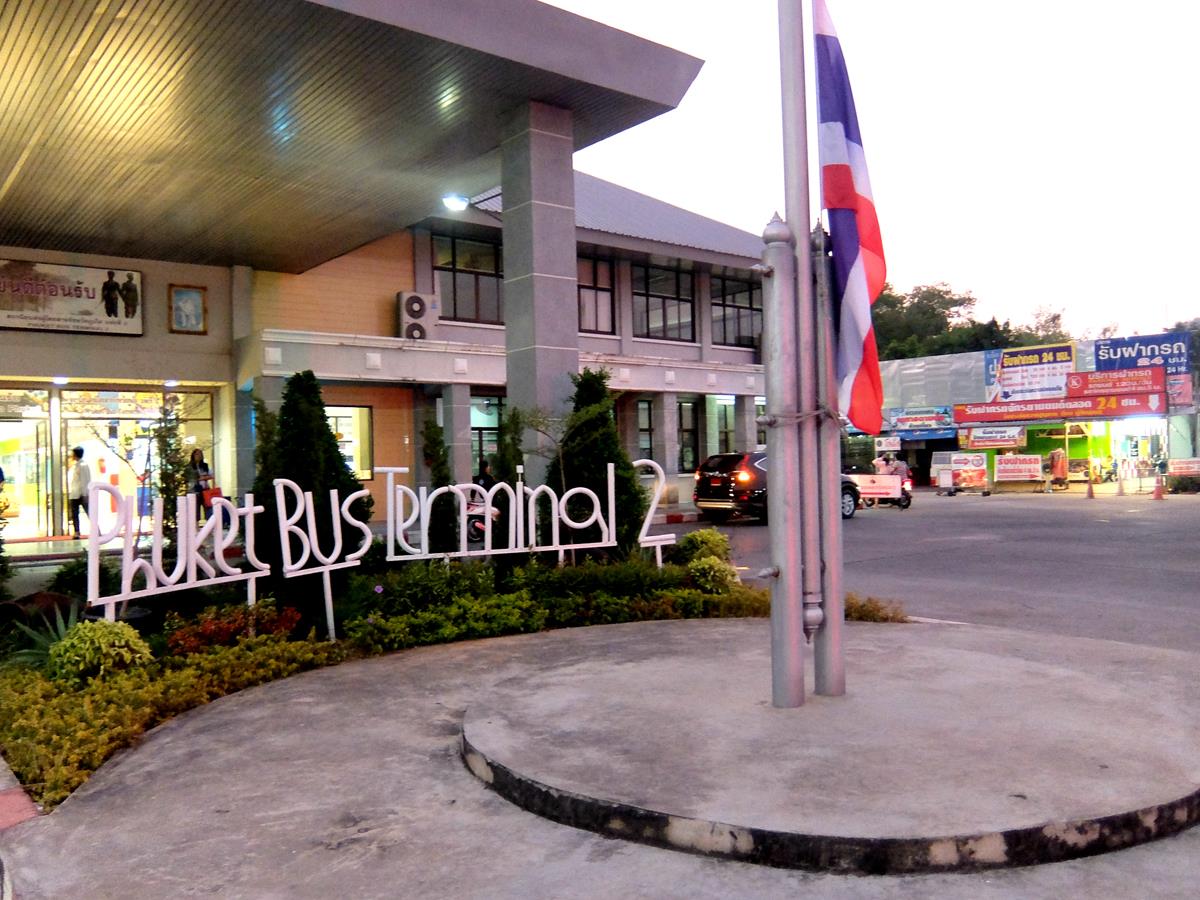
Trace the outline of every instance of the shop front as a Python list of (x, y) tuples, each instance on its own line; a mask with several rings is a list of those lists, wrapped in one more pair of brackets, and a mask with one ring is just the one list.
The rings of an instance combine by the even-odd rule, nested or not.
[[(79, 447), (94, 479), (110, 482), (126, 495), (139, 497), (139, 509), (149, 516), (155, 494), (155, 474), (160, 468), (160, 448), (156, 435), (165, 413), (178, 422), (178, 435), (183, 454), (199, 448), (211, 464), (215, 456), (213, 388), (203, 386), (123, 385), (116, 389), (33, 384), (29, 386), (0, 388), (0, 466), (6, 478), (0, 492), (0, 514), (5, 518), (5, 541), (38, 540), (68, 534), (68, 505), (66, 497), (74, 448)], [(112, 511), (101, 509), (100, 527), (110, 526)]]

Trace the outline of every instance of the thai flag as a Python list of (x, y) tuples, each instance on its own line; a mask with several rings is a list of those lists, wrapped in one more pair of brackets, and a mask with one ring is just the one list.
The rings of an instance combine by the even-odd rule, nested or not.
[(883, 288), (886, 272), (883, 250), (852, 93), (840, 44), (823, 0), (813, 0), (814, 17), (819, 157), (822, 174), (822, 205), (828, 212), (834, 267), (834, 309), (838, 327), (836, 375), (841, 412), (860, 430), (876, 435), (881, 429), (882, 386), (870, 307)]

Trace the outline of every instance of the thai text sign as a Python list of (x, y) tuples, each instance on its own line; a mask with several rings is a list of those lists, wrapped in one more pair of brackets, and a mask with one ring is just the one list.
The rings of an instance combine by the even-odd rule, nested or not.
[(1067, 378), (1067, 397), (1097, 396), (1107, 394), (1152, 393), (1163, 393), (1166, 389), (1165, 369), (1161, 366), (1136, 369), (1070, 373)]
[(1066, 377), (1074, 368), (1074, 346), (1070, 342), (1032, 347), (1005, 349), (1001, 351), (999, 372), (997, 378), (999, 389), (998, 399), (1004, 401), (1060, 397), (1066, 394)]
[(0, 328), (82, 332), (140, 336), (143, 332), (142, 276), (140, 272), (123, 269), (103, 269), (17, 260), (0, 260)]
[(856, 474), (847, 476), (858, 486), (860, 497), (864, 499), (893, 499), (900, 498), (902, 494), (901, 487), (902, 480), (900, 475), (874, 474)]
[(902, 439), (898, 436), (885, 436), (874, 438), (874, 446), (877, 453), (892, 451), (900, 451), (902, 447)]
[(1148, 367), (1163, 366), (1166, 370), (1166, 388), (1170, 405), (1176, 407), (1192, 407), (1193, 401), (1189, 332), (1176, 332), (1127, 338), (1097, 339), (1095, 346), (1095, 357), (1096, 369), (1102, 371), (1140, 369)]
[(1147, 336), (1099, 339), (1095, 343), (1095, 368), (1100, 371), (1130, 369), (1157, 366), (1165, 366), (1167, 374), (1190, 374), (1190, 332), (1176, 332)]
[(979, 453), (967, 453), (965, 454), (952, 454), (951, 459), (951, 465), (953, 473), (953, 483), (956, 488), (971, 489), (982, 489), (986, 487), (987, 477), (987, 456)]
[(1086, 418), (1113, 418), (1136, 415), (1164, 415), (1167, 409), (1165, 395), (1161, 393), (1139, 393), (1124, 395), (1106, 395), (1087, 397), (955, 405), (955, 421), (961, 424), (980, 422), (1047, 421)]
[(1039, 481), (1043, 478), (1042, 467), (1043, 461), (1041, 455), (997, 455), (994, 460), (995, 481)]
[(1200, 477), (1200, 458), (1181, 458), (1179, 459), (1168, 459), (1167, 464), (1167, 473), (1171, 475)]
[(1025, 447), (1027, 440), (1025, 426), (986, 426), (967, 429), (960, 433), (960, 443), (965, 449), (974, 450), (993, 448), (1006, 448)]

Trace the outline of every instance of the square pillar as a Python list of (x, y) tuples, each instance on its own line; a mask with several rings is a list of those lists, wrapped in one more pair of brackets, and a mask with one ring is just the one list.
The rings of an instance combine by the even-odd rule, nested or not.
[[(511, 405), (525, 410), (537, 408), (564, 419), (569, 412), (573, 386), (570, 376), (579, 372), (576, 242), (573, 170), (573, 119), (570, 111), (531, 101), (515, 110), (506, 122), (501, 149), (503, 208), (504, 313), (506, 326), (507, 394)], [(531, 453), (527, 457), (527, 481), (532, 484), (542, 484), (546, 464), (543, 458)], [(545, 439), (528, 433), (527, 440), (540, 443)]]
[(752, 395), (737, 395), (735, 399), (734, 415), (735, 429), (735, 441), (738, 449), (752, 451), (757, 448), (757, 422), (756, 397)]
[(472, 481), (477, 461), (472, 459), (471, 444), (471, 393), (469, 384), (447, 384), (442, 387), (442, 421), (453, 483), (458, 484)]
[(653, 436), (654, 458), (661, 466), (670, 483), (678, 475), (679, 451), (678, 395), (674, 393), (659, 393), (652, 396)]

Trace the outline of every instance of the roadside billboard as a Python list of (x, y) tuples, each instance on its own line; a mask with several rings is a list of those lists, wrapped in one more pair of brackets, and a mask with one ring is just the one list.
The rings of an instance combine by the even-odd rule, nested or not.
[(1200, 458), (1180, 458), (1167, 460), (1167, 475), (1200, 477)]
[(905, 440), (928, 440), (955, 437), (956, 433), (951, 407), (946, 406), (928, 407), (887, 408), (883, 410), (884, 429), (896, 434)]
[(1105, 394), (1160, 393), (1166, 391), (1166, 378), (1164, 366), (1154, 366), (1138, 369), (1116, 370), (1070, 373), (1067, 379), (1067, 397), (1097, 396)]
[(965, 449), (971, 450), (1013, 448), (1022, 448), (1026, 446), (1027, 439), (1025, 426), (985, 426), (965, 429), (960, 434), (960, 445)]
[(960, 424), (1015, 422), (1024, 421), (1050, 421), (1072, 419), (1102, 419), (1141, 415), (1165, 415), (1167, 411), (1166, 400), (1164, 393), (1135, 393), (1123, 395), (1112, 394), (1087, 397), (1045, 399), (1014, 402), (959, 404), (954, 407), (955, 421)]
[(1031, 347), (1005, 349), (1000, 351), (999, 368), (997, 375), (998, 389), (997, 400), (1008, 401), (1061, 397), (1066, 395), (1066, 378), (1075, 368), (1074, 345), (1069, 342)]
[(960, 453), (951, 455), (951, 464), (953, 473), (954, 487), (962, 489), (986, 489), (987, 483), (987, 455), (980, 453)]
[(997, 455), (994, 459), (995, 480), (999, 482), (1004, 481), (1040, 481), (1043, 477), (1042, 469), (1043, 461), (1041, 455)]
[(1101, 339), (1095, 341), (1095, 368), (1099, 371), (1128, 370), (1159, 366), (1166, 367), (1166, 389), (1172, 407), (1191, 407), (1194, 403), (1192, 385), (1189, 332), (1173, 332), (1154, 335)]

